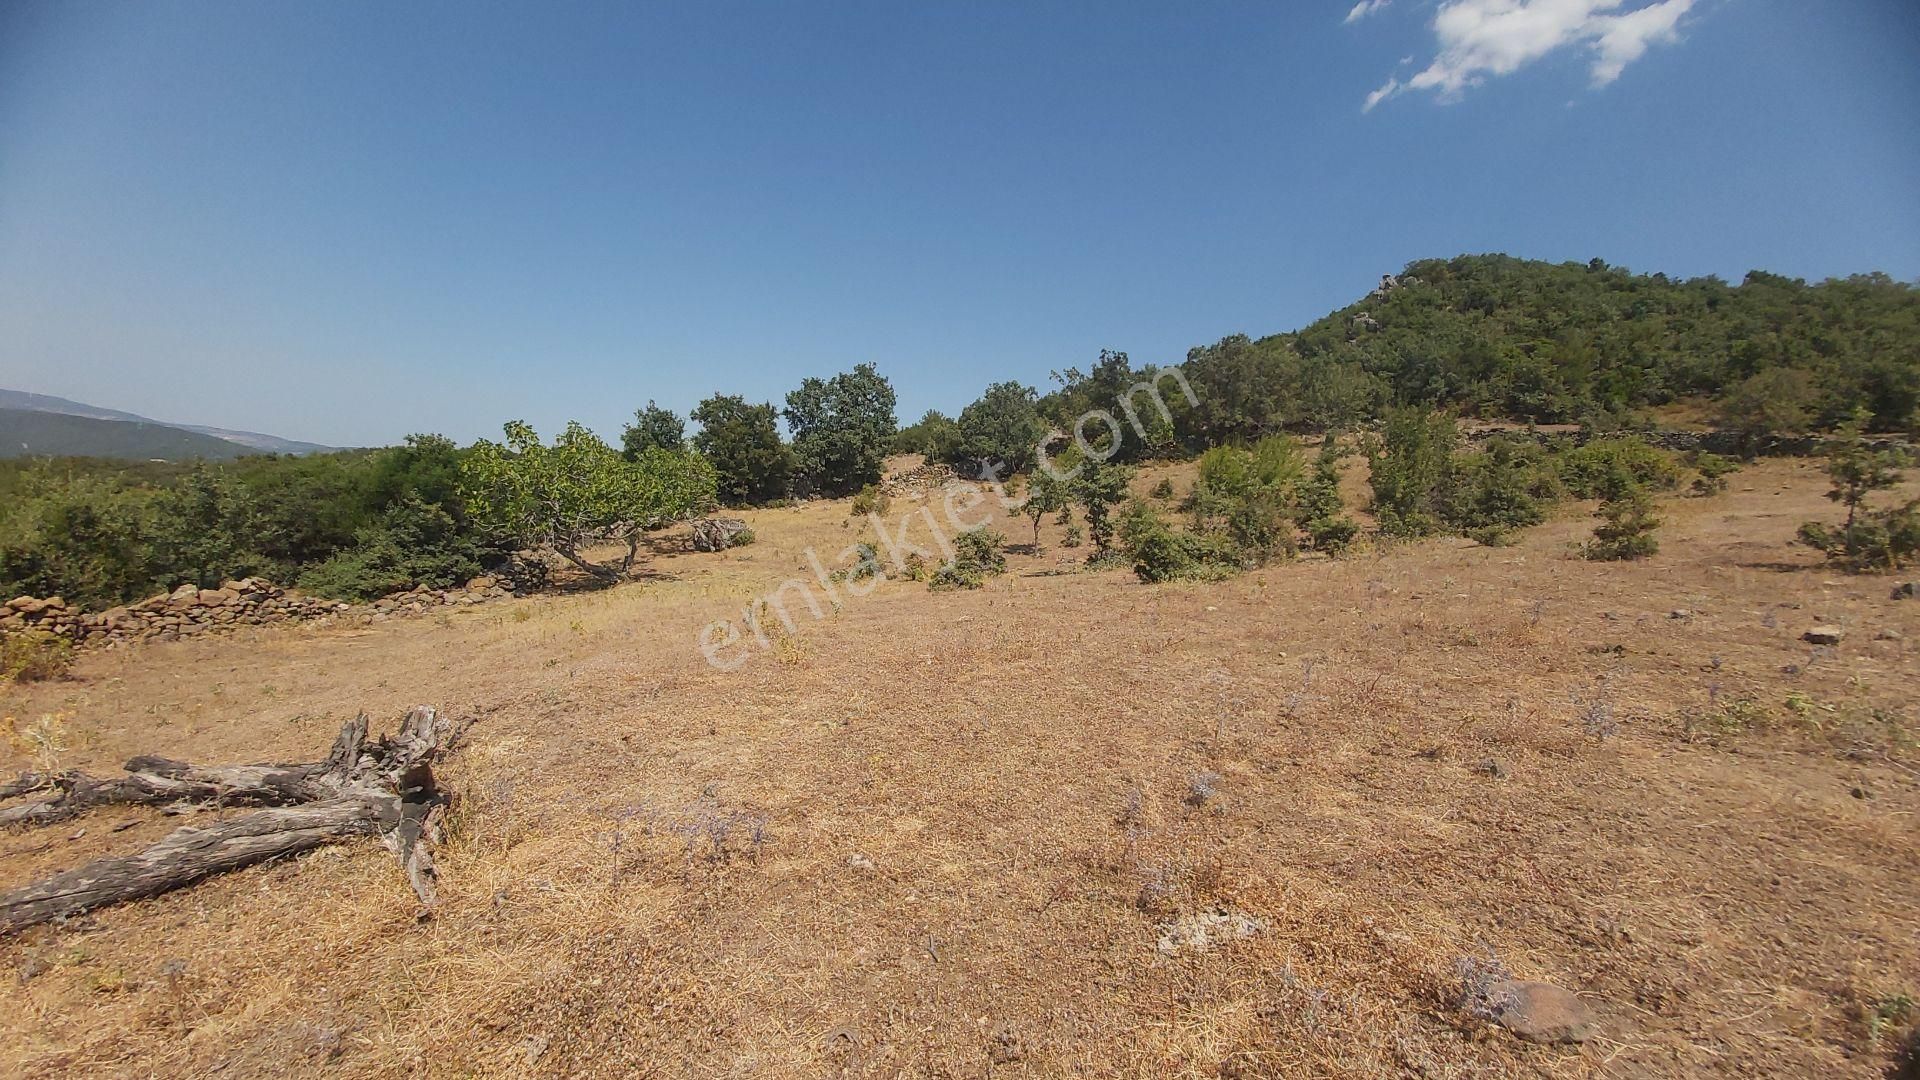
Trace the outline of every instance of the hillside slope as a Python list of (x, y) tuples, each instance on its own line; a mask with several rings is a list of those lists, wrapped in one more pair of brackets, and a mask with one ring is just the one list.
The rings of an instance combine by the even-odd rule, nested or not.
[[(290, 439), (263, 433), (201, 425), (167, 423), (137, 414), (100, 407), (60, 397), (0, 388), (0, 410), (18, 410), (103, 420), (119, 421), (167, 428), (214, 437), (241, 447), (240, 453), (260, 452), (298, 455), (331, 451), (338, 448), (322, 444)], [(85, 456), (116, 456), (88, 451)]]
[(0, 457), (53, 456), (75, 456), (140, 460), (160, 459), (173, 461), (193, 459), (226, 460), (251, 452), (247, 446), (224, 439), (149, 422), (98, 419), (61, 413), (0, 408)]

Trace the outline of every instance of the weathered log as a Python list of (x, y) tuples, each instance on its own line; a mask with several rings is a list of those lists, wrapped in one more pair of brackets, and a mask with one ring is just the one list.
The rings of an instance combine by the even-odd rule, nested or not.
[(432, 853), (445, 800), (434, 785), (431, 761), (451, 746), (453, 727), (434, 710), (423, 706), (410, 711), (396, 734), (367, 747), (365, 715), (344, 726), (326, 761), (300, 765), (200, 766), (148, 756), (131, 760), (127, 777), (102, 780), (69, 773), (51, 779), (61, 796), (8, 809), (0, 819), (40, 825), (109, 803), (221, 802), (269, 806), (264, 810), (202, 828), (182, 827), (141, 853), (102, 859), (0, 896), (0, 935), (112, 903), (158, 895), (208, 876), (356, 836), (379, 834), (400, 861), (418, 898), (430, 907), (436, 902)]

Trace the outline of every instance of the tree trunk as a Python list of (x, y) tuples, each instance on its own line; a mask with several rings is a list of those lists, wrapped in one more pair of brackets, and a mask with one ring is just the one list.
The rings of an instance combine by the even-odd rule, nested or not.
[(398, 732), (367, 747), (365, 714), (344, 726), (326, 761), (296, 765), (198, 766), (156, 757), (140, 757), (127, 762), (127, 776), (102, 780), (75, 773), (40, 778), (31, 773), (0, 787), (0, 799), (38, 790), (59, 790), (60, 795), (0, 811), (0, 823), (46, 825), (109, 803), (259, 805), (266, 809), (201, 828), (182, 827), (138, 854), (104, 858), (0, 896), (0, 935), (118, 902), (157, 895), (215, 874), (357, 836), (380, 834), (402, 864), (419, 899), (430, 907), (436, 902), (432, 853), (445, 800), (435, 786), (430, 763), (453, 742), (453, 726), (430, 707), (411, 709)]

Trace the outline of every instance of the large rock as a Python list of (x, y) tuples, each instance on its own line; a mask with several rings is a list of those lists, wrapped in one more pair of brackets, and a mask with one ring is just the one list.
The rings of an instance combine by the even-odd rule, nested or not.
[(1572, 992), (1549, 983), (1533, 981), (1508, 981), (1496, 984), (1489, 989), (1488, 1000), (1493, 1004), (1493, 1020), (1521, 1039), (1538, 1043), (1582, 1043), (1594, 1033), (1595, 1021), (1589, 1008)]
[(1803, 640), (1811, 644), (1829, 646), (1837, 645), (1842, 641), (1843, 631), (1840, 627), (1828, 625), (1812, 627), (1802, 635)]
[(199, 605), (209, 607), (222, 607), (238, 599), (238, 592), (224, 588), (215, 590), (202, 589), (197, 593)]
[(734, 538), (747, 529), (746, 521), (740, 519), (720, 518), (695, 520), (691, 524), (692, 544), (695, 550), (705, 552), (723, 551), (732, 545)]

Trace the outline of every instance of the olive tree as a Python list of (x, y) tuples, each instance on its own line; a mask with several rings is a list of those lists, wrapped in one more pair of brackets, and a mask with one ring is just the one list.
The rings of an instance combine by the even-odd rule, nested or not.
[[(462, 465), (462, 490), (473, 520), (527, 548), (548, 548), (591, 576), (610, 583), (624, 577), (634, 562), (642, 534), (704, 513), (715, 505), (715, 476), (712, 466), (700, 455), (646, 447), (631, 462), (575, 421), (549, 447), (528, 424), (515, 420), (505, 425), (505, 446), (482, 439), (468, 453)], [(601, 540), (625, 543), (625, 555), (615, 564), (589, 562), (582, 549)]]

